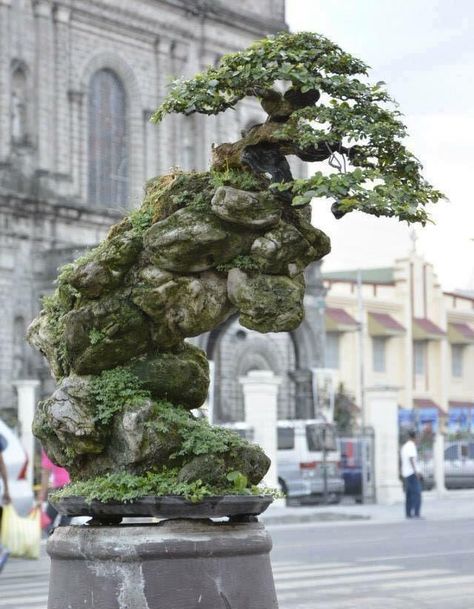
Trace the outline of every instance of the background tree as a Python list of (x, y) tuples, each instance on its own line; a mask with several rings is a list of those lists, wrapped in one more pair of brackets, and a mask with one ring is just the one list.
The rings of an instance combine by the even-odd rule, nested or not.
[(340, 383), (334, 399), (334, 421), (337, 427), (339, 433), (347, 435), (354, 433), (357, 425), (357, 419), (358, 409), (354, 402), (353, 397), (348, 394), (343, 384)]

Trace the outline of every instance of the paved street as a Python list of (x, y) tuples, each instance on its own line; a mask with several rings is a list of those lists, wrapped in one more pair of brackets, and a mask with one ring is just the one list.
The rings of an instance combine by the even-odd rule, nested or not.
[(438, 521), (406, 521), (380, 524), (361, 522), (354, 524), (345, 523), (325, 524), (304, 524), (268, 527), (274, 541), (273, 560), (276, 586), (281, 609), (406, 609), (473, 609), (474, 605), (474, 520)]
[[(396, 523), (357, 522), (313, 523), (268, 526), (274, 542), (272, 560), (280, 609), (411, 609), (474, 609), (474, 519), (449, 521), (403, 521)], [(10, 560), (0, 578), (0, 609), (45, 609), (47, 601), (48, 560), (43, 550), (41, 561)]]

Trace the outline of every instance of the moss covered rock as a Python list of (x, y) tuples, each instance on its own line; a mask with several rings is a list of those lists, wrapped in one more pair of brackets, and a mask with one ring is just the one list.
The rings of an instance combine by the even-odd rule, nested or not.
[(212, 211), (222, 220), (246, 227), (259, 229), (268, 228), (277, 224), (281, 218), (282, 210), (282, 203), (276, 199), (268, 192), (264, 192), (254, 193), (236, 189), (228, 186), (218, 187), (212, 201)]
[(195, 482), (198, 480), (205, 480), (209, 485), (225, 487), (228, 484), (227, 475), (230, 471), (237, 471), (246, 477), (250, 484), (255, 485), (259, 483), (270, 467), (270, 460), (265, 454), (259, 446), (252, 444), (247, 444), (229, 451), (220, 455), (211, 455), (207, 454), (197, 456), (182, 467), (179, 473), (178, 478), (180, 482)]
[(33, 432), (41, 441), (48, 455), (57, 462), (69, 468), (73, 468), (78, 456), (87, 455), (94, 458), (104, 450), (106, 433), (97, 423), (94, 397), (91, 391), (91, 381), (89, 377), (81, 377), (73, 375), (62, 380), (51, 397), (39, 404), (36, 410), (33, 425)]
[(279, 275), (288, 275), (292, 277), (301, 273), (308, 264), (318, 259), (318, 253), (303, 236), (301, 232), (292, 225), (282, 221), (274, 228), (256, 239), (252, 245), (251, 250), (251, 255), (257, 262), (262, 272)]
[(328, 250), (328, 239), (310, 225), (306, 216), (267, 191), (268, 179), (228, 168), (220, 172), (186, 174), (180, 171), (148, 182), (144, 204), (113, 227), (101, 244), (61, 270), (56, 291), (45, 300), (45, 308), (29, 328), (29, 341), (47, 357), (56, 378), (62, 379), (55, 393), (37, 408), (33, 429), (56, 464), (67, 467), (74, 479), (89, 480), (119, 471), (139, 478), (150, 472), (164, 476), (172, 470), (177, 484), (229, 488), (228, 472), (237, 472), (250, 484), (257, 484), (266, 473), (270, 462), (260, 449), (226, 430), (211, 427), (205, 420), (196, 419), (189, 411), (205, 403), (209, 381), (208, 364), (204, 352), (186, 343), (184, 339), (210, 331), (238, 311), (242, 325), (264, 332), (294, 330), (303, 318), (303, 268)]
[(250, 275), (238, 269), (232, 269), (228, 275), (228, 291), (230, 300), (234, 303), (240, 313), (239, 321), (245, 327), (262, 332), (270, 332), (291, 331), (298, 327), (304, 316), (303, 302), (304, 292), (304, 281), (300, 275), (293, 279), (287, 276), (258, 274)]
[(132, 301), (155, 322), (154, 329), (157, 345), (168, 347), (181, 343), (184, 337), (196, 336), (213, 328), (226, 319), (235, 310), (228, 298), (226, 278), (219, 274), (211, 271), (187, 275), (181, 275), (159, 270), (152, 266), (147, 266), (139, 272), (132, 294)]
[(139, 379), (144, 389), (149, 391), (153, 399), (160, 400), (167, 400), (173, 403), (178, 403), (190, 409), (198, 408), (203, 404), (207, 397), (209, 382), (209, 367), (207, 359), (202, 350), (185, 342), (178, 352), (165, 352), (152, 357), (142, 358), (131, 364), (130, 369)]
[(132, 356), (138, 356), (146, 352), (150, 345), (150, 328), (147, 320), (138, 308), (130, 301), (128, 290), (123, 290), (68, 312), (64, 317), (64, 339), (72, 369), (78, 374), (96, 374), (101, 371), (130, 361)]
[(239, 254), (247, 252), (255, 236), (247, 231), (240, 231), (227, 224), (223, 223), (211, 212), (186, 208), (177, 211), (166, 219), (152, 225), (144, 234), (144, 245), (147, 251), (147, 258), (158, 267), (168, 271), (183, 273), (198, 272), (210, 269), (221, 263), (225, 263)]

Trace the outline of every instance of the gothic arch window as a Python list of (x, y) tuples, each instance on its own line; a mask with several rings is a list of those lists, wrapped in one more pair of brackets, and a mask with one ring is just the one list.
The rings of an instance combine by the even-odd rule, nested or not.
[(27, 69), (22, 63), (14, 62), (12, 66), (11, 81), (11, 109), (10, 113), (11, 129), (11, 136), (13, 144), (22, 145), (29, 144), (29, 129), (28, 82)]
[(119, 77), (111, 69), (101, 69), (93, 74), (90, 81), (88, 103), (88, 201), (103, 206), (126, 206), (128, 191), (128, 144), (127, 101), (125, 89)]

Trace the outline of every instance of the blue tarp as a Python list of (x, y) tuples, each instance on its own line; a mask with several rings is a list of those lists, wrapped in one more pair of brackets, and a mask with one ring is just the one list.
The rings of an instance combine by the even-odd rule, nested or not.
[(416, 429), (419, 433), (423, 433), (423, 431), (431, 431), (436, 434), (439, 422), (439, 412), (437, 408), (431, 407), (424, 407), (426, 408), (407, 409), (399, 408), (398, 418), (400, 430), (409, 428)]

